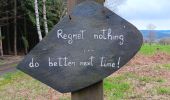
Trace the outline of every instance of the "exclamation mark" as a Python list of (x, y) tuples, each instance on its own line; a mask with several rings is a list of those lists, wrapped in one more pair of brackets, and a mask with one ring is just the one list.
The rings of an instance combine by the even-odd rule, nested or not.
[(118, 69), (120, 67), (119, 64), (120, 66), (120, 61), (121, 57), (119, 57), (118, 60), (118, 67), (117, 65)]

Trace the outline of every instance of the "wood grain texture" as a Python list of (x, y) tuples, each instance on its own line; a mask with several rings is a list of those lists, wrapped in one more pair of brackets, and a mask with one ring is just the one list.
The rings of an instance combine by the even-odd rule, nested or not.
[(103, 100), (103, 81), (101, 81), (97, 83), (84, 89), (80, 90), (76, 92), (72, 92), (71, 95), (71, 100)]
[(106, 1), (104, 0), (67, 0), (67, 4), (68, 14), (71, 12), (75, 5), (76, 5), (84, 1), (95, 1), (101, 4), (102, 4)]

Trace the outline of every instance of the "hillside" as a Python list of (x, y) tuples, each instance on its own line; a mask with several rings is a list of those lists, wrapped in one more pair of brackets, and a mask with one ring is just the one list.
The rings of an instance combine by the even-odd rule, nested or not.
[[(158, 39), (170, 37), (170, 30), (154, 30), (156, 34), (156, 39)], [(140, 30), (143, 35), (144, 39), (147, 39), (148, 37), (149, 30)]]

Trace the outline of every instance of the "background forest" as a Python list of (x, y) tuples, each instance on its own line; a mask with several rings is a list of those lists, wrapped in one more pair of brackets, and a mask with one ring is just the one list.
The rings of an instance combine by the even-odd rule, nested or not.
[(0, 49), (0, 54), (1, 56), (6, 55), (20, 55), (25, 53), (25, 54), (39, 42), (48, 32), (65, 14), (66, 13), (65, 2), (62, 0), (13, 0), (0, 0)]

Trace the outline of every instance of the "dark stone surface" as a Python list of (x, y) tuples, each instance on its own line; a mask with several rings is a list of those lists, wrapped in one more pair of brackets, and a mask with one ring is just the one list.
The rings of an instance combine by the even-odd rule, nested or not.
[[(18, 66), (17, 68), (26, 73), (30, 75), (40, 81), (61, 92), (71, 92), (76, 91), (82, 89), (102, 80), (111, 74), (116, 71), (128, 62), (137, 52), (140, 48), (142, 44), (143, 40), (141, 33), (131, 24), (122, 18), (106, 8), (101, 5), (91, 1), (87, 1), (78, 5), (69, 16), (65, 16), (41, 42), (36, 46), (31, 51), (25, 58)], [(79, 62), (88, 62), (83, 65)], [(71, 35), (73, 37), (73, 41), (70, 40)], [(103, 66), (104, 63), (109, 65)], [(55, 63), (55, 66), (51, 66)]]

